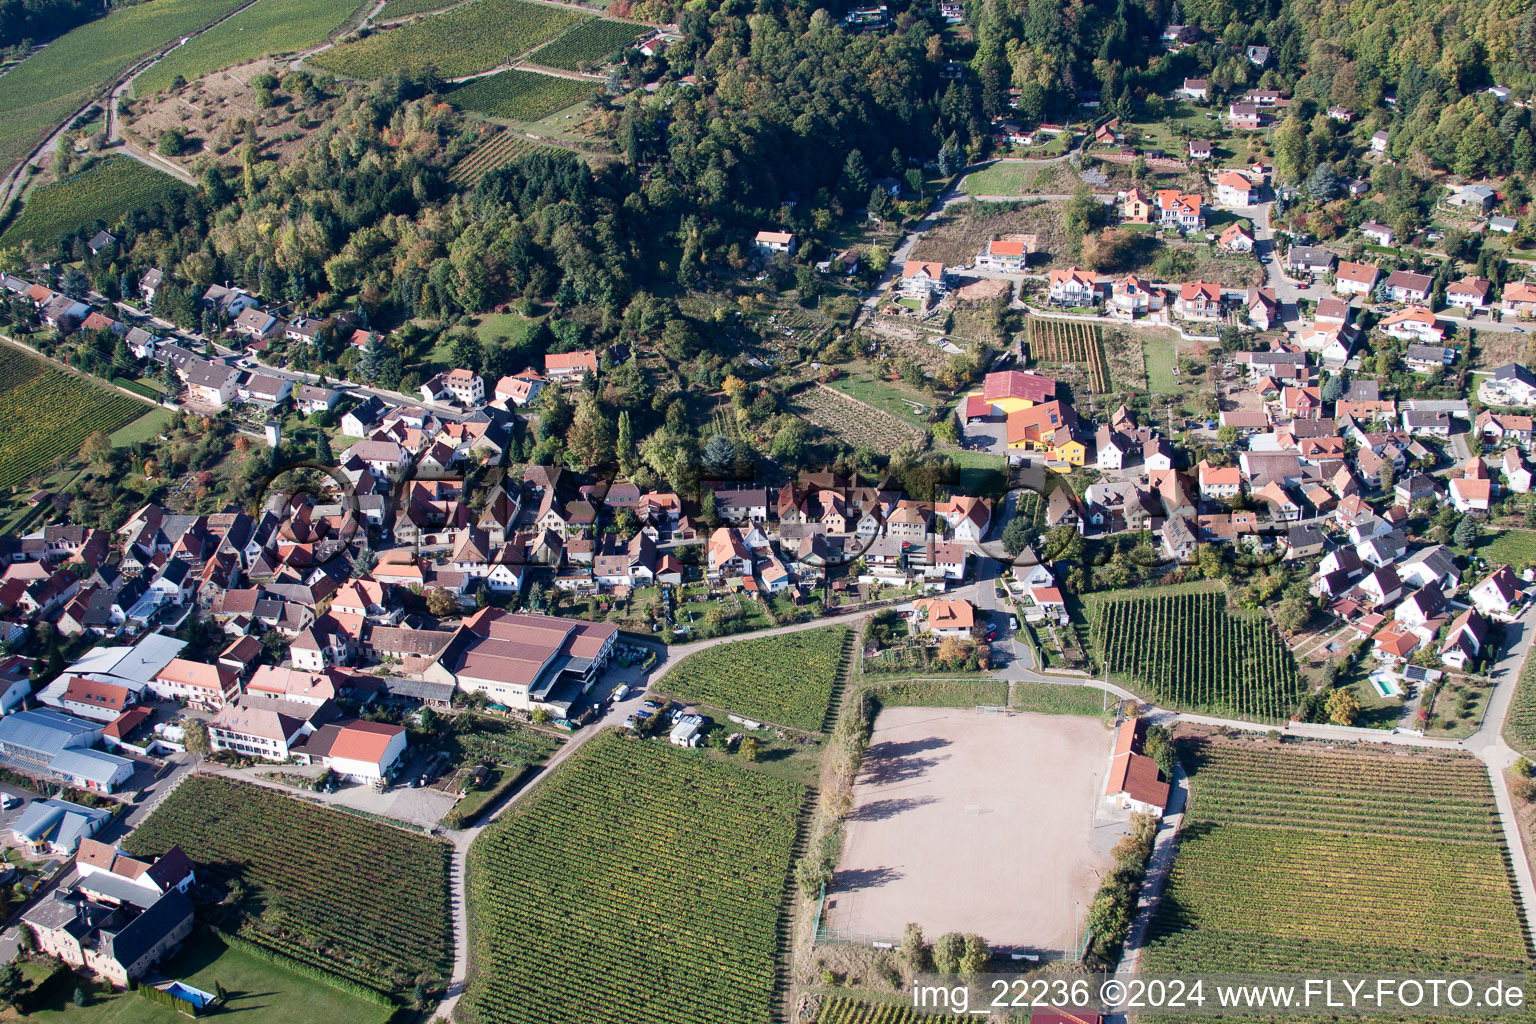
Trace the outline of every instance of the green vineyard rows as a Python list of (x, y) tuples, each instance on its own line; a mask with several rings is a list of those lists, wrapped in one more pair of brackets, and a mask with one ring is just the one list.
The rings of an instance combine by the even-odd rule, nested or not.
[(445, 981), (452, 959), (448, 883), (450, 845), (368, 819), (318, 807), (259, 786), (198, 774), (185, 779), (127, 840), (132, 853), (155, 856), (179, 844), (205, 878), (227, 883), (237, 877), (250, 891), (239, 935), (338, 976), (382, 991), (410, 989), (421, 976), (432, 986)]
[(88, 436), (95, 431), (112, 432), (147, 411), (143, 403), (59, 369), (10, 345), (0, 345), (0, 416), (8, 426), (0, 435), (0, 488), (9, 488), (26, 480), (31, 475), (59, 465), (64, 457), (74, 455)]
[(845, 649), (851, 635), (844, 627), (793, 632), (770, 637), (755, 638), (708, 649), (688, 656), (656, 684), (659, 690), (682, 701), (698, 703), (806, 731), (817, 731), (822, 727), (846, 654)]
[(510, 130), (502, 130), (456, 163), (449, 176), (449, 180), (465, 188), (472, 188), (486, 173), (508, 164), (522, 156), (539, 150), (550, 151), (559, 148), (545, 145), (522, 136)]
[(581, 25), (541, 48), (529, 58), (534, 63), (561, 69), (576, 71), (597, 64), (629, 47), (641, 34), (644, 29), (633, 24), (609, 19), (595, 19)]
[(1328, 970), (1352, 974), (1456, 972), (1529, 973), (1531, 962), (1486, 767), (1469, 756), (1345, 754), (1196, 741), (1180, 745), (1182, 760), (1190, 774), (1191, 804), (1164, 898), (1140, 966), (1151, 974)]
[(486, 71), (504, 64), (583, 21), (585, 15), (557, 6), (531, 3), (526, 0), (474, 0), (462, 6), (351, 42), (309, 58), (307, 63), (348, 77), (372, 79), (396, 72), (418, 73), (430, 66), (445, 77), (454, 78)]
[(98, 220), (112, 226), (126, 213), (185, 196), (191, 189), (171, 176), (128, 157), (111, 156), (87, 170), (65, 180), (38, 188), (28, 198), (22, 210), (0, 238), (0, 245), (15, 245), (28, 238), (48, 245), (81, 228), (93, 228)]
[(450, 95), (451, 101), (460, 108), (496, 117), (525, 121), (534, 121), (587, 98), (596, 87), (591, 82), (513, 69), (476, 79), (457, 88)]
[(774, 1019), (778, 936), (805, 789), (796, 783), (664, 744), (606, 731), (577, 751), (527, 799), (489, 826), (471, 847), (467, 869), (471, 917), (471, 970), (457, 1018), (488, 1024), (692, 1024), (705, 1020), (765, 1024)]
[(1263, 617), (1229, 614), (1223, 594), (1187, 593), (1166, 596), (1114, 598), (1100, 602), (1092, 615), (1091, 638), (1112, 674), (1142, 689), (1150, 699), (1165, 705), (1200, 713), (1273, 722), (1287, 720), (1306, 691), (1291, 654), (1277, 633)]

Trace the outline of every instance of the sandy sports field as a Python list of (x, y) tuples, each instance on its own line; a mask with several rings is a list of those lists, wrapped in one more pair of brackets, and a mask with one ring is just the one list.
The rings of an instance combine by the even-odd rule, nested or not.
[(1099, 719), (1063, 715), (985, 714), (972, 709), (891, 708), (880, 712), (857, 784), (842, 857), (824, 913), (825, 928), (850, 938), (900, 938), (906, 922), (918, 921), (930, 939), (948, 931), (977, 932), (995, 947), (1066, 951), (1098, 885), (1098, 874), (1113, 864), (1108, 851), (1124, 831), (1101, 815), (1097, 831), (1092, 826), (1113, 735)]

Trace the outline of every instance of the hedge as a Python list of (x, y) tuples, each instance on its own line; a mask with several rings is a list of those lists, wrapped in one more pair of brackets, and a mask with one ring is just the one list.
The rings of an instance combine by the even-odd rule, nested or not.
[(291, 972), (318, 982), (383, 1007), (393, 1007), (397, 1005), (389, 994), (338, 976), (297, 960), (260, 944), (231, 933), (214, 928), (214, 932), (227, 945), (257, 958), (265, 960)]

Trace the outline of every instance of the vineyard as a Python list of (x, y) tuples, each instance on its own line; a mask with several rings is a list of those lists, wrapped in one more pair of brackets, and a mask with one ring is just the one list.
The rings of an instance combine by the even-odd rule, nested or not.
[(110, 433), (144, 413), (147, 407), (140, 401), (95, 385), (85, 378), (68, 373), (9, 345), (0, 345), (0, 416), (8, 426), (0, 436), (0, 490), (13, 487), (39, 471), (56, 466), (76, 453), (89, 434), (99, 430)]
[(1237, 616), (1229, 612), (1221, 593), (1184, 593), (1165, 596), (1132, 596), (1098, 601), (1092, 613), (1090, 639), (1112, 674), (1131, 683), (1159, 704), (1201, 713), (1274, 722), (1286, 720), (1305, 694), (1306, 686), (1288, 649), (1270, 624), (1260, 615)]
[(1528, 756), (1536, 752), (1536, 659), (1527, 658), (1524, 662), (1514, 695), (1506, 717), (1504, 729), (1504, 739), (1514, 750)]
[(894, 451), (903, 444), (924, 437), (924, 432), (892, 415), (855, 400), (825, 385), (817, 384), (798, 393), (793, 402), (794, 411), (816, 425), (841, 438), (851, 446), (867, 445), (877, 451), (888, 452)]
[(421, 977), (429, 990), (442, 984), (452, 960), (448, 883), (450, 846), (388, 825), (283, 796), (272, 790), (202, 774), (186, 778), (126, 841), (134, 854), (153, 856), (179, 844), (197, 866), (201, 877), (227, 884), (237, 879), (249, 891), (238, 935), (322, 970), (375, 989), (409, 989)]
[(187, 195), (191, 190), (173, 177), (127, 157), (111, 156), (78, 175), (38, 188), (30, 195), (20, 213), (0, 237), (0, 245), (14, 245), (28, 238), (49, 244), (83, 227), (93, 227), (98, 220), (112, 226), (126, 213)]
[(1180, 749), (1191, 780), (1192, 800), (1167, 890), (1140, 965), (1145, 972), (1294, 971), (1321, 969), (1351, 973), (1391, 972), (1528, 973), (1531, 964), (1486, 768), (1469, 756), (1314, 753), (1217, 742), (1183, 742)]
[(308, 64), (353, 78), (378, 78), (398, 71), (412, 75), (432, 66), (445, 78), (454, 78), (490, 70), (556, 37), (582, 20), (584, 15), (556, 6), (531, 3), (526, 0), (475, 0), (462, 6), (354, 41), (306, 59)]
[(541, 48), (529, 58), (535, 63), (559, 69), (580, 71), (601, 63), (633, 44), (643, 30), (641, 26), (609, 19), (594, 19), (583, 24)]
[(0, 76), (0, 174), (6, 171), (47, 133), (69, 119), (119, 73), (140, 58), (169, 44), (240, 6), (245, 0), (156, 0), (150, 3), (114, 6), (106, 16), (90, 22), (54, 40)]
[(921, 1013), (905, 1003), (867, 1003), (839, 997), (831, 997), (823, 1004), (814, 1024), (959, 1024), (963, 1021), (975, 1019), (946, 1015), (938, 1015), (925, 1012)]
[(805, 731), (820, 731), (848, 658), (852, 634), (843, 627), (795, 632), (746, 640), (705, 650), (688, 656), (655, 684), (657, 689), (679, 700), (698, 703)]
[(545, 145), (509, 130), (502, 130), (459, 161), (449, 175), (449, 181), (466, 188), (472, 188), (486, 173), (508, 164), (526, 154), (541, 150), (547, 151), (557, 148)]
[(447, 8), (458, 0), (387, 0), (376, 21), (381, 23), (399, 19), (413, 15)]
[(805, 788), (740, 765), (611, 732), (599, 733), (527, 799), (491, 825), (471, 847), (466, 874), (469, 882), (471, 961), (468, 986), (456, 1018), (483, 1024), (692, 1024), (702, 1020), (765, 1024), (774, 1019), (778, 935)]
[(344, 24), (360, 5), (358, 0), (263, 0), (219, 25), (177, 47), (133, 81), (134, 94), (141, 97), (170, 86), (176, 75), (192, 82), (208, 73), (252, 60), (306, 49), (319, 44)]
[(1028, 316), (1026, 320), (1027, 342), (1030, 358), (1037, 361), (1080, 366), (1086, 371), (1091, 392), (1103, 394), (1108, 391), (1110, 382), (1104, 358), (1101, 327), (1094, 324)]
[(490, 116), (525, 121), (534, 121), (587, 98), (595, 87), (591, 82), (514, 69), (475, 79), (455, 89), (451, 95), (452, 102), (458, 107)]

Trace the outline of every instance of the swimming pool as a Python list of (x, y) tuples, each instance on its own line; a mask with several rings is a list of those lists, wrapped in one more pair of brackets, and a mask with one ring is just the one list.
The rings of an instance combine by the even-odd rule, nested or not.
[(1377, 673), (1370, 676), (1371, 683), (1381, 697), (1391, 697), (1400, 696), (1402, 691), (1394, 678), (1390, 675), (1382, 673)]
[(209, 993), (178, 981), (173, 982), (164, 989), (167, 993), (191, 1003), (197, 1008), (202, 1009), (214, 1002), (216, 997), (213, 993)]

